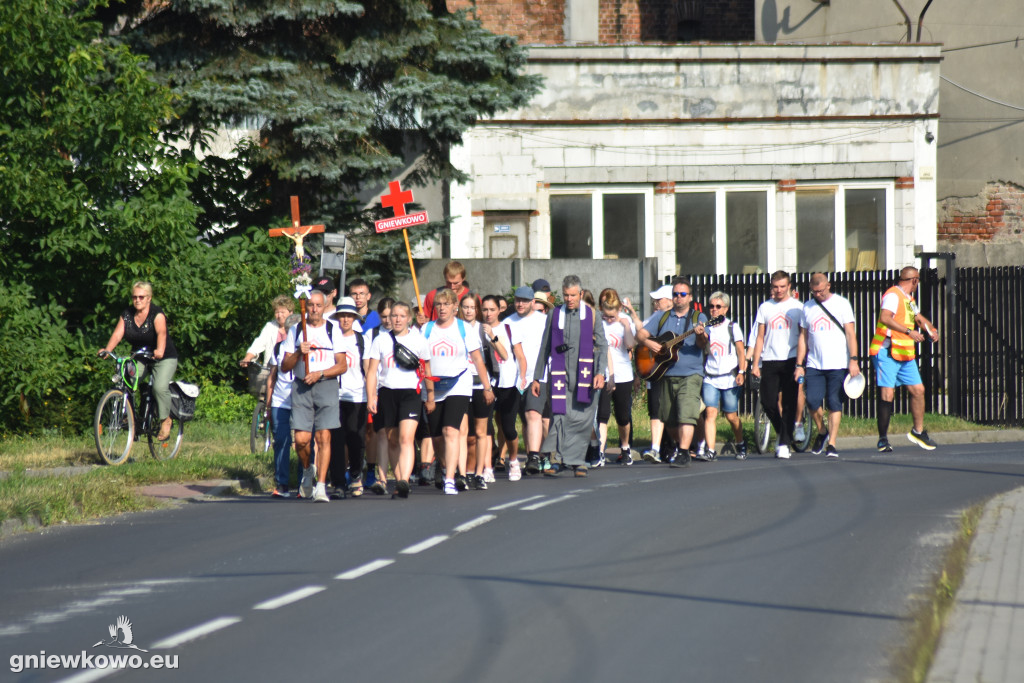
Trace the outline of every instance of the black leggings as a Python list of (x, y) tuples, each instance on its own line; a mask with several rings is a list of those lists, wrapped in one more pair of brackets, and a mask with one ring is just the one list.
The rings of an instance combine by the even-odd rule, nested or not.
[(517, 387), (496, 388), (495, 410), (494, 411), (497, 422), (506, 441), (516, 441), (518, 437), (516, 421), (520, 411), (521, 394)]
[[(762, 361), (761, 373), (760, 393), (762, 405), (778, 437), (777, 443), (788, 445), (792, 442), (792, 434), (796, 418), (796, 410), (799, 386), (794, 378), (796, 359), (792, 358), (785, 361)], [(780, 389), (782, 394), (782, 412), (779, 411), (778, 400)]]
[(331, 430), (331, 459), (329, 465), (330, 480), (335, 487), (345, 488), (346, 457), (347, 453), (347, 469), (351, 480), (355, 481), (362, 474), (367, 426), (367, 404), (341, 401), (340, 406), (340, 415), (341, 427)]
[(620, 428), (631, 423), (632, 403), (632, 381), (616, 384), (612, 392), (601, 390), (597, 415), (598, 424), (607, 424), (611, 415), (612, 404), (614, 404), (614, 413), (616, 422)]

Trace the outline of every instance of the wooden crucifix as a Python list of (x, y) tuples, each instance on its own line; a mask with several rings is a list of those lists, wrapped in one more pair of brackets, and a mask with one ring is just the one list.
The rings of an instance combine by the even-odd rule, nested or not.
[[(325, 232), (325, 225), (311, 225), (305, 226), (301, 224), (299, 210), (299, 199), (294, 194), (291, 198), (291, 208), (292, 226), (283, 228), (274, 228), (269, 231), (270, 237), (285, 236), (294, 242), (297, 262), (301, 265), (305, 257), (303, 242), (304, 238), (310, 234)], [(309, 285), (301, 286), (297, 285), (295, 296), (300, 300), (300, 311), (303, 339), (307, 339), (306, 318), (306, 300), (310, 295)], [(308, 354), (303, 354), (304, 371), (308, 374)]]

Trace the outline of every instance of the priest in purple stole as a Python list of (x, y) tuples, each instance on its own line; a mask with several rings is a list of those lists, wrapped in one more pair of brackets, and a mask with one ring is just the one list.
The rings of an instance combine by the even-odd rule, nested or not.
[(607, 351), (607, 343), (600, 320), (593, 310), (581, 303), (582, 283), (576, 275), (569, 275), (564, 278), (562, 286), (563, 305), (552, 311), (548, 318), (538, 356), (532, 390), (534, 396), (542, 396), (544, 392), (550, 392), (552, 412), (553, 416), (549, 433), (542, 446), (544, 452), (558, 452), (564, 465), (572, 466), (578, 476), (586, 476), (585, 459), (595, 421), (599, 394), (605, 383)]

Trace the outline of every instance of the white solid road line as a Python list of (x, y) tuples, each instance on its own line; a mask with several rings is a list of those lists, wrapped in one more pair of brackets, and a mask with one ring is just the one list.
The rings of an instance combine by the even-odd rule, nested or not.
[(298, 601), (325, 590), (326, 586), (308, 586), (290, 592), (269, 600), (260, 603), (254, 606), (253, 609), (260, 610), (272, 610)]
[(497, 518), (497, 515), (483, 515), (481, 516), (455, 527), (454, 530), (455, 533), (461, 533), (466, 532), (483, 525)]
[(169, 649), (199, 638), (234, 624), (240, 622), (242, 618), (236, 617), (220, 617), (159, 641), (150, 646), (153, 649)]
[(339, 574), (333, 577), (338, 580), (352, 580), (358, 578), (392, 564), (396, 561), (392, 559), (379, 559)]
[(431, 537), (400, 551), (401, 554), (416, 554), (433, 547), (449, 539), (449, 535), (439, 535)]
[(531, 511), (535, 510), (557, 503), (572, 499), (576, 497), (576, 495), (564, 495), (559, 497), (538, 502), (528, 506), (523, 507), (522, 510)]
[(519, 506), (528, 502), (545, 498), (545, 495), (537, 495), (522, 499), (521, 499), (487, 508), (491, 511), (497, 511)]

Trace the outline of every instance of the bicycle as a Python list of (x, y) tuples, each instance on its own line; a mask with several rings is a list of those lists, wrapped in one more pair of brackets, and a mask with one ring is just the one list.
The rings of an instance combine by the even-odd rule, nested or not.
[[(752, 388), (754, 392), (753, 400), (754, 446), (759, 454), (767, 453), (771, 439), (772, 431), (771, 423), (762, 405), (760, 398), (760, 383), (759, 378), (753, 378)], [(805, 438), (799, 442), (795, 441), (790, 444), (794, 451), (803, 452), (809, 448), (814, 438), (816, 430), (810, 411), (805, 402), (802, 418), (805, 434)]]
[[(156, 403), (152, 393), (152, 372), (150, 372), (150, 383), (139, 383), (139, 363), (145, 364), (150, 371), (155, 360), (151, 351), (143, 348), (126, 357), (107, 352), (101, 353), (100, 357), (114, 359), (116, 371), (112, 378), (113, 387), (104, 394), (97, 405), (94, 417), (94, 434), (98, 453), (104, 461), (111, 465), (120, 465), (128, 459), (133, 443), (145, 433), (151, 455), (161, 461), (172, 459), (178, 454), (183, 440), (183, 422), (172, 413), (172, 425), (169, 439), (163, 442), (157, 439)], [(141, 405), (136, 410), (135, 393), (139, 394)]]
[(272, 428), (270, 422), (270, 408), (266, 393), (266, 376), (270, 369), (253, 360), (248, 362), (246, 366), (249, 377), (249, 383), (250, 393), (256, 396), (257, 402), (252, 414), (250, 430), (250, 451), (254, 454), (269, 452), (272, 448)]

